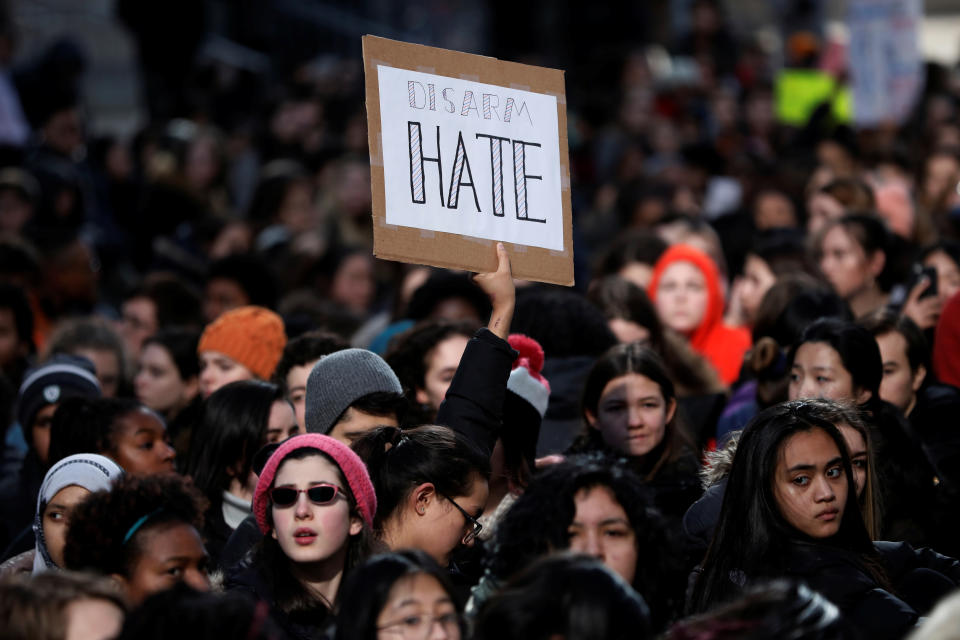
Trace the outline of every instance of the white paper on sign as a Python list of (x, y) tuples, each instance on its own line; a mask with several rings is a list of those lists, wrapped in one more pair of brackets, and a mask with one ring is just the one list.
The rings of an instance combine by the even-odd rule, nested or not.
[(387, 223), (562, 251), (564, 247), (557, 106), (555, 96), (437, 75), (378, 65), (378, 76)]

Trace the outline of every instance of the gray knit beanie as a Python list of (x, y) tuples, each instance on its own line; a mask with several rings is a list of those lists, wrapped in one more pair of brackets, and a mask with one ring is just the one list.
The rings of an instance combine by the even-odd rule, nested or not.
[(351, 348), (338, 351), (323, 357), (315, 364), (309, 375), (306, 386), (305, 409), (306, 430), (310, 433), (329, 434), (340, 415), (356, 401), (364, 396), (378, 392), (402, 394), (402, 387), (395, 373), (380, 356), (366, 349)]

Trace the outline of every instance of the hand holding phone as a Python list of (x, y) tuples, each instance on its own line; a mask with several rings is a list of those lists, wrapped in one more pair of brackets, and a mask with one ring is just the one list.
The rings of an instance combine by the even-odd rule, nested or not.
[(937, 273), (934, 267), (926, 267), (918, 264), (914, 267), (908, 290), (908, 295), (902, 309), (902, 314), (912, 319), (922, 331), (936, 326), (940, 311), (940, 303), (938, 295), (937, 278)]

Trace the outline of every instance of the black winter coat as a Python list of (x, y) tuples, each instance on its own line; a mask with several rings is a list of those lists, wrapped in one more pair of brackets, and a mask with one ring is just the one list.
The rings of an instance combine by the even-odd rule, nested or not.
[(27, 454), (18, 473), (7, 478), (0, 485), (0, 550), (6, 549), (23, 530), (31, 525), (35, 516), (38, 495), (46, 470), (32, 448)]
[(236, 590), (246, 592), (256, 599), (268, 603), (271, 617), (283, 630), (291, 640), (331, 640), (334, 636), (333, 617), (328, 610), (324, 608), (309, 612), (302, 612), (295, 614), (287, 614), (277, 607), (273, 592), (267, 580), (247, 558), (232, 568), (226, 575), (224, 584), (225, 590)]
[(885, 402), (871, 402), (866, 420), (871, 437), (883, 515), (878, 537), (882, 539), (907, 542), (916, 547), (930, 546), (934, 540), (938, 525), (935, 519), (938, 491), (935, 483), (936, 471), (923, 450), (919, 439), (899, 410)]
[(960, 584), (960, 563), (927, 549), (915, 550), (907, 543), (875, 542), (880, 564), (889, 579), (889, 584), (883, 586), (867, 571), (860, 557), (854, 553), (826, 545), (794, 542), (790, 547), (785, 566), (785, 577), (802, 581), (834, 603), (865, 638), (881, 640), (902, 638), (912, 630), (921, 616), (925, 615), (938, 600)]
[(507, 342), (501, 339), (486, 328), (481, 328), (468, 343), (456, 372), (443, 401), (439, 407), (436, 419), (437, 424), (447, 426), (466, 437), (489, 457), (499, 436), (508, 380), (513, 362), (517, 355)]

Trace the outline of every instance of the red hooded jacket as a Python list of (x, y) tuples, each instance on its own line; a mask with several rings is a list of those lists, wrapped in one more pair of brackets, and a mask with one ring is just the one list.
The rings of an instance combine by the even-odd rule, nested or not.
[(684, 261), (692, 264), (704, 275), (708, 294), (707, 308), (700, 324), (687, 337), (692, 347), (709, 361), (718, 372), (722, 381), (728, 386), (737, 380), (742, 364), (744, 355), (751, 345), (751, 336), (746, 329), (731, 327), (723, 324), (724, 302), (721, 290), (718, 270), (714, 262), (708, 255), (696, 248), (686, 245), (672, 245), (657, 261), (648, 290), (649, 298), (655, 302), (660, 279), (667, 267), (676, 262)]

